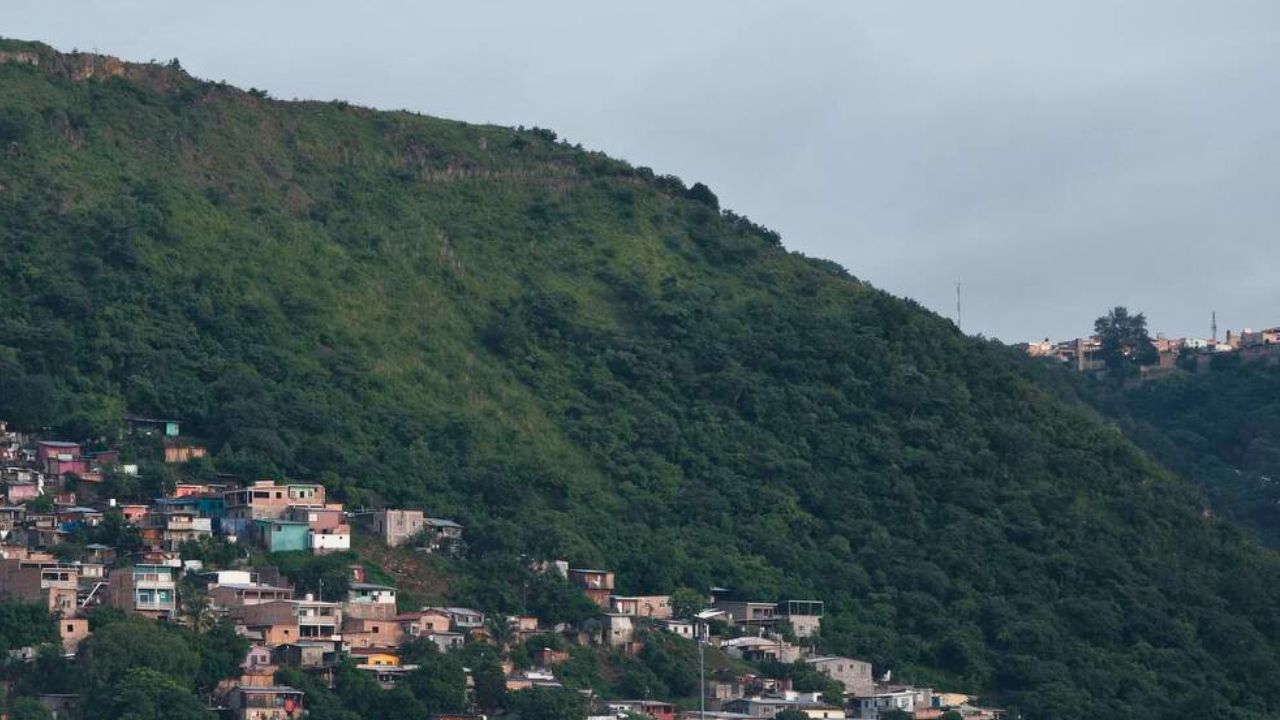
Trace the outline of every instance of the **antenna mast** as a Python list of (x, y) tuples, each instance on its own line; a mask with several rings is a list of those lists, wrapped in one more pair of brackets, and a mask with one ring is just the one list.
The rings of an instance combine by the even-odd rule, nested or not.
[(1217, 341), (1217, 332), (1216, 311), (1211, 311), (1211, 337), (1212, 343), (1216, 345)]
[(957, 328), (963, 331), (962, 320), (961, 286), (961, 284), (958, 280), (956, 283), (956, 309), (957, 313), (956, 318)]

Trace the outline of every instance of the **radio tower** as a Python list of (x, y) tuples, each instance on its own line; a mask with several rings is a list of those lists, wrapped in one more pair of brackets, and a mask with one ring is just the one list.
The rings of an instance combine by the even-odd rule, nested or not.
[(1211, 311), (1211, 340), (1212, 344), (1216, 345), (1217, 341), (1217, 334), (1216, 311)]
[(962, 319), (961, 288), (961, 284), (957, 280), (956, 287), (956, 302), (957, 320), (956, 318), (957, 328), (963, 332)]

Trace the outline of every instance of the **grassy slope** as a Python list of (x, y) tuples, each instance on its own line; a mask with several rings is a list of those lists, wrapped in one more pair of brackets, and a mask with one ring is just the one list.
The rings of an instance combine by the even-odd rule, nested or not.
[(94, 435), (124, 409), (184, 417), (230, 468), (320, 478), (350, 503), (410, 502), (465, 521), (476, 553), (527, 552), (616, 567), (627, 590), (730, 584), (760, 595), (818, 595), (830, 602), (826, 647), (969, 689), (993, 689), (1038, 717), (1161, 716), (1166, 712), (1277, 714), (1277, 559), (1198, 516), (1195, 495), (1082, 409), (1051, 399), (1002, 349), (960, 336), (949, 323), (820, 263), (786, 253), (767, 232), (707, 207), (677, 183), (556, 142), (547, 134), (319, 103), (282, 103), (153, 68), (131, 69), (135, 78), (74, 82), (47, 67), (67, 62), (40, 49), (46, 68), (0, 63), (0, 243), (0, 410), (23, 423)]

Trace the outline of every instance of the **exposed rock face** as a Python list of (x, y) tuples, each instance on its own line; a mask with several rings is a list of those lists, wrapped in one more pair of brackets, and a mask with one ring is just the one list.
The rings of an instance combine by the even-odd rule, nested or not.
[(0, 64), (11, 63), (30, 65), (56, 76), (64, 77), (73, 81), (102, 80), (120, 77), (163, 91), (169, 91), (192, 79), (175, 62), (168, 64), (154, 63), (130, 63), (113, 56), (79, 52), (61, 53), (47, 46), (36, 43), (23, 43), (23, 49), (0, 50)]

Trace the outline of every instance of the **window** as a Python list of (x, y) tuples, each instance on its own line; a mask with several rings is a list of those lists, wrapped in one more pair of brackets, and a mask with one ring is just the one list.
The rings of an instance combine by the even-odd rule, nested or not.
[(74, 632), (74, 625), (70, 624), (69, 623), (66, 627), (66, 632), (70, 633)]

